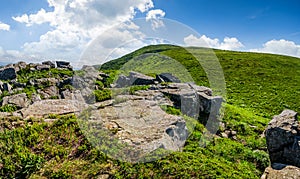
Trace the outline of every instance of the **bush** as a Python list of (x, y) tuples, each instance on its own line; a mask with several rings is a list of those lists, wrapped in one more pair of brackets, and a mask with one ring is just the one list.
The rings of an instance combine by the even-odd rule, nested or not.
[(17, 110), (17, 107), (14, 105), (8, 104), (0, 107), (0, 112), (13, 112)]
[(102, 89), (104, 90), (95, 90), (94, 93), (96, 102), (101, 102), (106, 100), (111, 99), (112, 95), (112, 94), (111, 90), (107, 89)]

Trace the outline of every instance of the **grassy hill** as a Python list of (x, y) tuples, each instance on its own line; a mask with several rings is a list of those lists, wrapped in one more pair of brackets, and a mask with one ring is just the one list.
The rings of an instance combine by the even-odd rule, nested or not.
[[(291, 57), (267, 54), (213, 50), (223, 69), (226, 82), (227, 94), (227, 102), (223, 121), (228, 129), (237, 131), (237, 140), (216, 137), (204, 148), (199, 145), (204, 126), (198, 123), (188, 140), (182, 152), (176, 152), (164, 158), (154, 162), (133, 164), (118, 161), (111, 158), (95, 148), (90, 144), (81, 131), (76, 121), (76, 117), (72, 115), (62, 116), (52, 116), (60, 119), (52, 123), (47, 123), (42, 120), (31, 119), (27, 121), (20, 127), (8, 127), (11, 122), (19, 123), (21, 119), (0, 119), (0, 126), (6, 129), (0, 132), (0, 178), (96, 178), (100, 177), (123, 178), (259, 178), (265, 167), (269, 165), (268, 155), (266, 149), (265, 139), (261, 136), (267, 124), (273, 115), (280, 113), (283, 109), (288, 108), (299, 112), (300, 107), (298, 98), (300, 90), (300, 59)], [(193, 79), (197, 84), (210, 86), (205, 72), (197, 60), (191, 55), (190, 51), (180, 47), (165, 45), (145, 47), (125, 56), (102, 65), (101, 70), (115, 74), (117, 69), (130, 70), (134, 67), (138, 71), (144, 71), (150, 74), (158, 73), (162, 70), (172, 70), (173, 65), (167, 65), (170, 60), (177, 66), (181, 64), (184, 68), (177, 73), (185, 80)], [(211, 53), (212, 49), (194, 48), (189, 49), (207, 57), (207, 49)], [(132, 66), (133, 62), (125, 63), (132, 59), (136, 59), (143, 54), (147, 54), (147, 60), (142, 62), (138, 61)], [(157, 54), (165, 56), (166, 61), (160, 62), (157, 58)], [(184, 79), (187, 72), (191, 75)]]

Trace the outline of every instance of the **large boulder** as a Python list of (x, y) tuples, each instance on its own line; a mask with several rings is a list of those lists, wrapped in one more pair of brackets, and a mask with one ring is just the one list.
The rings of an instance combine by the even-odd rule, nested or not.
[(70, 64), (70, 62), (62, 61), (56, 61), (56, 64), (57, 68), (60, 68), (72, 70), (73, 68)]
[(290, 110), (284, 110), (280, 115), (274, 116), (272, 120), (269, 123), (265, 133), (266, 137), (267, 145), (271, 162), (272, 163), (280, 163), (292, 165), (300, 167), (300, 127), (297, 118), (297, 112)]
[(223, 98), (219, 96), (211, 96), (212, 92), (210, 88), (194, 85), (196, 84), (184, 83), (174, 83), (167, 86), (169, 87), (159, 90), (167, 96), (174, 102), (174, 106), (180, 109), (182, 113), (186, 115), (194, 118), (198, 118), (204, 124), (206, 124), (208, 120), (213, 121), (217, 121), (218, 119), (219, 111), (223, 102)]
[(149, 76), (136, 72), (131, 72), (130, 71), (129, 76), (120, 75), (116, 82), (115, 87), (117, 88), (121, 88), (130, 86), (135, 85), (149, 85), (154, 84), (155, 78)]
[(0, 80), (12, 80), (17, 78), (17, 74), (15, 68), (11, 67), (7, 67), (9, 68), (4, 68), (0, 69)]
[(4, 97), (2, 103), (2, 107), (3, 105), (7, 105), (9, 104), (14, 105), (18, 108), (24, 108), (29, 106), (30, 102), (25, 93), (20, 93), (22, 94), (11, 95), (13, 96), (8, 96)]

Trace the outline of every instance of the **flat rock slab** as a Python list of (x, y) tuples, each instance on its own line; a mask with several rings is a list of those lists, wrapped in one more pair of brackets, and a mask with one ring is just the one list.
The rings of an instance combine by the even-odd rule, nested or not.
[(156, 101), (148, 100), (128, 100), (128, 101), (110, 106), (105, 107), (105, 108), (93, 111), (93, 113), (90, 122), (97, 122), (100, 124), (106, 129), (113, 131), (115, 137), (121, 141), (126, 143), (133, 147), (133, 149), (146, 154), (160, 148), (172, 151), (179, 151), (183, 147), (188, 135), (186, 124), (182, 117), (168, 114), (160, 108)]
[(22, 111), (24, 118), (31, 117), (42, 118), (50, 114), (55, 114), (60, 115), (74, 113), (80, 112), (83, 109), (87, 107), (86, 104), (83, 103), (78, 101), (73, 100), (69, 100), (61, 99), (59, 100), (46, 100), (38, 101), (31, 105), (27, 108)]

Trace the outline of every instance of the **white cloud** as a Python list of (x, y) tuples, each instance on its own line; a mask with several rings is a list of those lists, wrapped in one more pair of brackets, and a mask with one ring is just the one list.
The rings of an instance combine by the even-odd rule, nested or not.
[(185, 36), (184, 41), (185, 45), (190, 46), (194, 46), (205, 47), (222, 49), (227, 50), (236, 50), (241, 48), (245, 46), (238, 40), (239, 39), (232, 37), (234, 38), (225, 37), (223, 41), (221, 43), (220, 40), (216, 38), (214, 39), (212, 39), (204, 35), (203, 35), (200, 37), (199, 38), (193, 35), (190, 35), (186, 37)]
[(146, 17), (146, 21), (151, 21), (152, 25), (152, 28), (155, 29), (159, 28), (164, 26), (164, 24), (162, 20), (159, 20), (164, 17), (165, 17), (165, 12), (163, 10), (159, 9), (153, 9), (155, 10), (151, 10), (147, 13)]
[(3, 23), (0, 21), (0, 30), (9, 31), (10, 29), (10, 25)]
[(53, 58), (64, 58), (67, 60), (75, 60), (79, 58), (80, 54), (87, 45), (89, 41), (97, 37), (115, 24), (118, 24), (125, 21), (129, 21), (133, 19), (137, 11), (139, 11), (143, 13), (148, 11), (154, 7), (152, 0), (122, 0), (122, 2), (119, 0), (48, 0), (48, 4), (54, 10), (48, 11), (41, 9), (36, 13), (32, 14), (25, 14), (15, 17), (11, 17), (18, 22), (23, 23), (27, 26), (40, 25), (38, 24), (48, 23), (52, 29), (46, 33), (40, 36), (39, 41), (27, 43), (24, 44), (23, 51), (28, 54), (44, 55)]
[(282, 39), (280, 40), (272, 40), (265, 43), (262, 48), (254, 49), (250, 49), (250, 51), (255, 52), (261, 52), (278, 54), (287, 55), (291, 56), (300, 57), (300, 45), (296, 44), (295, 42)]
[(0, 65), (5, 64), (11, 63), (15, 63), (19, 61), (32, 62), (38, 62), (42, 60), (46, 60), (41, 57), (33, 55), (27, 55), (19, 51), (15, 50), (7, 50), (3, 48), (0, 45)]

